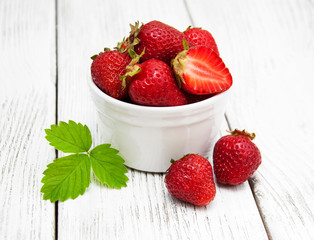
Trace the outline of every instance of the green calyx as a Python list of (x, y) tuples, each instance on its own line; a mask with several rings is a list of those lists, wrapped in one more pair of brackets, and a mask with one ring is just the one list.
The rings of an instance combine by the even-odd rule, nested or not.
[(184, 50), (189, 50), (189, 46), (185, 38), (182, 39), (182, 45), (183, 43)]
[(192, 28), (192, 26), (190, 24), (184, 32)]
[(140, 43), (140, 39), (137, 37), (140, 32), (142, 27), (143, 27), (143, 22), (140, 26), (139, 21), (137, 21), (134, 25), (130, 24), (130, 28), (131, 28), (129, 35), (127, 38), (123, 38), (122, 42), (118, 42), (117, 46), (115, 48), (117, 51), (122, 52), (129, 52), (130, 49), (134, 49), (134, 46)]
[(124, 90), (127, 84), (126, 83), (127, 80), (137, 74), (141, 71), (141, 69), (137, 64), (133, 65), (129, 64), (126, 68), (127, 71), (125, 75), (121, 76), (120, 75), (120, 80), (122, 80), (122, 86)]
[(122, 84), (123, 90), (126, 86), (126, 81), (130, 78), (137, 74), (142, 70), (138, 64), (138, 63), (145, 52), (145, 48), (143, 51), (139, 56), (136, 52), (135, 52), (133, 48), (132, 48), (128, 50), (128, 53), (132, 59), (130, 63), (126, 68), (126, 72), (125, 75), (121, 76), (120, 77), (121, 81), (122, 79)]
[[(188, 26), (186, 30), (184, 32), (189, 30), (193, 27), (191, 26), (192, 25)], [(203, 29), (200, 27), (194, 27), (192, 28)]]
[(139, 34), (143, 26), (143, 22), (140, 26), (139, 21), (136, 21), (134, 25), (130, 24), (130, 28), (131, 28), (129, 36), (127, 39), (128, 42), (133, 46), (137, 45), (140, 41), (139, 37), (138, 39), (138, 34)]
[(231, 135), (235, 136), (240, 135), (248, 137), (251, 141), (252, 140), (256, 137), (256, 134), (254, 133), (250, 133), (245, 130), (245, 129), (241, 131), (241, 130), (236, 129), (232, 131), (228, 131), (226, 132), (231, 133)]
[(183, 77), (183, 72), (184, 72), (187, 60), (187, 58), (186, 56), (189, 49), (189, 46), (186, 39), (184, 38), (183, 37), (182, 42), (184, 50), (179, 53), (178, 54), (171, 62), (171, 65), (175, 74), (175, 77), (178, 85), (181, 89), (182, 83), (185, 84), (185, 81)]
[(181, 88), (183, 82), (184, 85), (185, 83), (185, 81), (183, 77), (183, 73), (185, 69), (185, 67), (187, 60), (186, 53), (187, 55), (188, 50), (183, 50), (173, 59), (171, 63), (173, 70), (174, 71), (176, 80), (179, 87)]
[(127, 51), (128, 49), (128, 42), (126, 42), (125, 36), (122, 41), (117, 43), (117, 45), (114, 49), (120, 52), (122, 52), (122, 53)]
[[(140, 26), (139, 20), (138, 22), (137, 20), (134, 25), (130, 24), (130, 28), (131, 28), (129, 35), (126, 39), (125, 36), (122, 41), (117, 43), (117, 46), (113, 48), (121, 53), (128, 52), (131, 58), (133, 59), (134, 57), (130, 54), (130, 50), (134, 52), (134, 46), (138, 45), (140, 43), (140, 39), (138, 38), (138, 34), (139, 34), (144, 24), (142, 22)], [(94, 55), (90, 58), (93, 60), (99, 55), (103, 53), (104, 52), (100, 52), (100, 53)], [(112, 49), (108, 48), (104, 48), (104, 51), (109, 51)]]
[[(95, 60), (97, 57), (98, 56), (104, 52), (99, 52), (101, 53), (96, 54), (92, 56), (91, 57), (92, 60)], [(111, 51), (111, 49), (106, 47), (105, 46), (104, 51), (105, 53), (107, 51)]]
[(176, 162), (177, 161), (181, 160), (190, 155), (193, 155), (193, 153), (189, 153), (187, 154), (186, 154), (182, 157), (176, 160), (172, 159), (171, 158), (170, 163), (172, 163), (172, 164)]

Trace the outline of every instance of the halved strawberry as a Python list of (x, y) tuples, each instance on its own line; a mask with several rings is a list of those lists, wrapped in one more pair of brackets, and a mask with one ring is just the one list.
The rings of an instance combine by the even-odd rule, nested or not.
[(232, 84), (232, 77), (228, 69), (225, 65), (222, 59), (211, 49), (207, 47), (201, 46), (193, 47), (187, 50), (180, 52), (172, 62), (173, 69), (179, 84), (182, 88), (184, 90), (189, 93), (199, 95), (203, 95), (223, 92), (230, 88)]

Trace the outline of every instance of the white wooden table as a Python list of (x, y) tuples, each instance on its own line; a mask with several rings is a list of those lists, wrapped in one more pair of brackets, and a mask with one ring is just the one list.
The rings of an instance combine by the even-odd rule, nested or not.
[[(46, 239), (232, 239), (303, 239), (314, 239), (314, 93), (314, 0), (309, 0), (240, 0), (236, 1), (190, 0), (180, 1), (160, 0), (156, 1), (90, 0), (0, 0), (0, 227), (0, 239)], [(156, 19), (162, 21), (184, 31), (187, 26), (200, 26), (210, 31), (216, 39), (222, 57), (232, 73), (234, 80), (233, 92), (221, 131), (222, 136), (229, 127), (254, 131), (257, 135), (255, 142), (261, 150), (263, 163), (247, 183), (234, 187), (218, 186), (215, 200), (206, 207), (197, 207), (175, 200), (168, 193), (163, 183), (164, 175), (145, 173), (128, 169), (128, 187), (121, 190), (113, 190), (105, 187), (94, 178), (85, 194), (76, 199), (54, 204), (43, 200), (40, 192), (42, 173), (48, 164), (61, 155), (52, 148), (45, 139), (44, 129), (61, 120), (65, 121), (72, 120), (89, 125), (96, 144), (103, 143), (96, 112), (89, 95), (86, 80), (90, 75), (91, 56), (107, 46), (111, 47), (129, 33), (129, 24), (139, 20), (144, 23)]]

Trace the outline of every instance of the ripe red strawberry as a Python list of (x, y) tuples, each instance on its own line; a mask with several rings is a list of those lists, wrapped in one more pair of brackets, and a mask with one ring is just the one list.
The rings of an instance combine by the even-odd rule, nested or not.
[[(165, 62), (170, 65), (171, 61), (179, 52), (183, 50), (183, 40), (186, 36), (184, 34), (175, 28), (161, 22), (155, 20), (138, 27), (138, 21), (135, 26), (131, 25), (131, 30), (129, 38), (127, 40), (134, 45), (134, 49), (137, 54), (141, 54), (145, 48), (145, 52), (141, 59), (142, 62), (152, 58), (161, 60)], [(186, 42), (189, 43), (189, 41)]]
[(193, 47), (188, 50), (181, 51), (172, 62), (173, 68), (179, 83), (181, 84), (182, 89), (189, 93), (199, 95), (203, 95), (223, 92), (231, 87), (232, 83), (232, 77), (228, 69), (225, 65), (221, 58), (211, 49), (206, 47), (201, 46), (199, 47)]
[(139, 73), (135, 74), (130, 80), (129, 90), (128, 92), (132, 102), (142, 105), (155, 106), (175, 106), (187, 104), (186, 98), (177, 85), (172, 71), (170, 67), (165, 63), (159, 60), (155, 59), (151, 59), (135, 66), (135, 71), (139, 71), (136, 68), (140, 68)]
[(126, 67), (130, 64), (131, 60), (130, 56), (126, 53), (123, 53), (116, 50), (109, 50), (105, 49), (105, 52), (99, 54), (92, 57), (93, 61), (91, 67), (91, 72), (92, 78), (96, 85), (104, 92), (114, 98), (119, 99), (124, 99), (127, 95), (127, 87), (123, 86), (123, 80), (120, 79), (120, 77), (125, 75), (126, 71)]
[(216, 193), (216, 189), (214, 181), (212, 167), (209, 161), (203, 157), (199, 155), (195, 154), (189, 154), (180, 159), (176, 161), (172, 160), (172, 164), (168, 170), (165, 177), (165, 181), (166, 187), (171, 195), (176, 198), (196, 205), (203, 206), (208, 205), (214, 198)]
[(199, 28), (191, 28), (189, 27), (184, 33), (187, 39), (195, 46), (203, 46), (211, 48), (219, 57), (219, 53), (217, 45), (211, 33), (206, 30)]
[(245, 131), (240, 131), (236, 129), (232, 133), (232, 135), (227, 135), (219, 139), (215, 145), (214, 150), (213, 157), (214, 171), (217, 181), (224, 184), (237, 185), (242, 183), (249, 179), (249, 178), (257, 169), (261, 163), (261, 155), (259, 150), (255, 144), (250, 140), (254, 140), (255, 134), (250, 134)]

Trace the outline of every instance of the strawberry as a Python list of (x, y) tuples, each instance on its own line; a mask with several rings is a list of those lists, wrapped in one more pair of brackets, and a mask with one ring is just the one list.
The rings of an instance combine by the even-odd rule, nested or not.
[(155, 59), (150, 59), (140, 64), (136, 64), (131, 71), (135, 71), (135, 75), (128, 72), (126, 74), (132, 76), (129, 81), (130, 81), (129, 90), (128, 92), (132, 102), (142, 105), (155, 106), (174, 106), (187, 104), (186, 98), (177, 85), (172, 71), (168, 65), (162, 61)]
[(184, 33), (187, 39), (188, 40), (195, 46), (204, 46), (210, 48), (219, 56), (219, 53), (217, 45), (211, 33), (206, 30), (199, 28), (194, 28), (188, 27), (187, 30), (184, 31)]
[(193, 47), (187, 50), (180, 52), (172, 62), (173, 67), (176, 77), (182, 88), (184, 90), (189, 93), (198, 95), (202, 95), (218, 93), (225, 91), (231, 87), (232, 83), (232, 77), (228, 69), (225, 65), (220, 57), (211, 49), (207, 47), (199, 46), (201, 47)]
[(176, 161), (172, 160), (172, 164), (168, 170), (165, 177), (165, 183), (166, 187), (171, 195), (176, 198), (199, 206), (204, 206), (209, 204), (214, 198), (216, 193), (216, 189), (214, 181), (212, 167), (209, 161), (205, 158), (200, 155), (196, 154), (189, 154)]
[(119, 99), (124, 99), (127, 95), (127, 89), (124, 85), (123, 81), (119, 78), (126, 74), (126, 67), (131, 63), (131, 57), (127, 53), (123, 53), (117, 50), (113, 50), (105, 49), (105, 51), (99, 54), (92, 57), (93, 61), (91, 67), (91, 72), (92, 78), (96, 85), (104, 92), (114, 98)]
[(249, 179), (251, 175), (255, 172), (261, 163), (261, 155), (259, 150), (255, 144), (250, 140), (254, 140), (255, 134), (250, 134), (245, 131), (246, 130), (240, 131), (236, 129), (230, 134), (232, 135), (227, 135), (219, 139), (215, 145), (213, 154), (213, 158), (214, 170), (217, 181), (224, 184), (237, 185), (242, 183)]
[(141, 54), (144, 50), (145, 52), (141, 59), (143, 62), (153, 58), (161, 60), (165, 62), (170, 65), (171, 61), (178, 53), (184, 49), (182, 42), (185, 37), (183, 33), (173, 27), (156, 20), (147, 23), (139, 27), (138, 21), (134, 26), (131, 24), (131, 30), (130, 35), (127, 41), (134, 45), (134, 49), (137, 54)]

